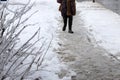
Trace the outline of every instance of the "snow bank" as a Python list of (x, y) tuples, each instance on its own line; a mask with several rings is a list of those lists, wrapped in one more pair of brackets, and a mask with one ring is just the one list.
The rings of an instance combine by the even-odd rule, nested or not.
[[(57, 56), (53, 51), (53, 48), (57, 47), (57, 44), (55, 38), (56, 40), (56, 34), (55, 32), (58, 26), (57, 24), (58, 24), (57, 20), (55, 19), (57, 18), (59, 14), (58, 9), (58, 5), (55, 0), (50, 0), (52, 1), (46, 0), (39, 0), (35, 1), (35, 4), (32, 9), (29, 13), (30, 14), (36, 11), (38, 11), (34, 16), (30, 18), (30, 20), (26, 23), (38, 23), (33, 27), (31, 27), (25, 30), (23, 34), (22, 34), (20, 38), (22, 43), (25, 39), (26, 41), (28, 37), (32, 35), (35, 31), (37, 29), (40, 27), (40, 37), (46, 39), (48, 43), (49, 43), (52, 38), (53, 38), (52, 44), (51, 45), (46, 56), (42, 65), (41, 68), (40, 72), (35, 72), (35, 74), (29, 77), (35, 78), (34, 77), (34, 76), (38, 77), (38, 76), (42, 77), (43, 80), (59, 80), (59, 76), (58, 78), (57, 73), (59, 73), (62, 65), (59, 60)], [(38, 45), (35, 46), (39, 47), (39, 43)], [(27, 37), (22, 37), (24, 35)]]
[(81, 11), (80, 15), (80, 19), (81, 17), (84, 21), (86, 25), (85, 26), (88, 30), (95, 38), (98, 44), (103, 47), (110, 52), (114, 54), (118, 53), (119, 51), (120, 53), (120, 16), (117, 14), (109, 10), (104, 8), (104, 7), (97, 3), (87, 2), (81, 2), (83, 3), (78, 3), (79, 7), (78, 5), (78, 9)]
[[(56, 39), (57, 41), (57, 36), (56, 32), (55, 32), (58, 26), (58, 23), (57, 18), (58, 18), (60, 14), (58, 10), (58, 6), (59, 4), (55, 1), (57, 0), (50, 0), (52, 1), (48, 0), (34, 0), (30, 1), (33, 2), (35, 1), (33, 8), (26, 14), (24, 16), (22, 19), (24, 19), (28, 17), (30, 15), (36, 11), (38, 12), (36, 13), (28, 20), (26, 24), (36, 24), (35, 26), (31, 26), (25, 29), (23, 32), (19, 37), (20, 39), (20, 43), (19, 41), (18, 47), (20, 46), (28, 40), (31, 36), (32, 35), (33, 35), (36, 30), (40, 27), (40, 36), (38, 36), (42, 39), (43, 38), (45, 39), (41, 42), (45, 42), (43, 41), (46, 40), (46, 47), (48, 47), (49, 43), (53, 38), (52, 43), (47, 53), (43, 63), (41, 67), (40, 71), (36, 71), (32, 76), (28, 76), (28, 79), (32, 79), (32, 80), (39, 77), (42, 77), (42, 80), (60, 80), (58, 76), (58, 74), (63, 67), (65, 67), (61, 62), (60, 64), (59, 58), (58, 60), (57, 53), (56, 55), (53, 51), (53, 49), (58, 47)], [(30, 0), (19, 0), (13, 1), (15, 0), (10, 0), (10, 3), (13, 4), (14, 2), (14, 4), (18, 3), (16, 4), (22, 3), (26, 3)], [(42, 45), (41, 44), (37, 44), (36, 46), (35, 44), (36, 48), (40, 49), (38, 48)], [(36, 67), (33, 67), (33, 71), (34, 69)], [(38, 38), (36, 36), (36, 38), (34, 40)], [(34, 64), (33, 66), (35, 66)], [(12, 7), (11, 8), (12, 10)]]

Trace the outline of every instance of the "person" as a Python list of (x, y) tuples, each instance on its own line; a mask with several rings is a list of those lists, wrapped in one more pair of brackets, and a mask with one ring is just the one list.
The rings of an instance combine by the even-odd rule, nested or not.
[(66, 28), (68, 20), (69, 20), (69, 25), (68, 30), (69, 28), (68, 32), (70, 33), (74, 33), (72, 30), (73, 16), (76, 15), (76, 7), (75, 0), (57, 0), (58, 3), (60, 3), (59, 11), (61, 11), (61, 14), (63, 18), (64, 25), (62, 29), (64, 32), (66, 29)]

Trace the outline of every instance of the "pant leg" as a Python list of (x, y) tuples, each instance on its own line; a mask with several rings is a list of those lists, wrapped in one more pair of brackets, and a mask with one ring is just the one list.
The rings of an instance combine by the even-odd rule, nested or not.
[(65, 16), (63, 16), (64, 26), (63, 25), (63, 30), (65, 30), (67, 25), (67, 15)]
[(72, 31), (72, 26), (73, 20), (73, 16), (68, 16), (69, 20), (69, 31)]

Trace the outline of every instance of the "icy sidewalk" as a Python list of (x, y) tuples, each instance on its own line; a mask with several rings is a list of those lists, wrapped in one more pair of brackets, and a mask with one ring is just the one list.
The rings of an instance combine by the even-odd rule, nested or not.
[[(66, 80), (65, 78), (69, 72), (69, 70), (76, 72), (76, 76), (75, 74), (76, 80), (119, 80), (120, 78), (120, 66), (119, 62), (116, 62), (112, 56), (108, 57), (105, 55), (109, 53), (102, 47), (98, 45), (97, 44), (95, 36), (101, 36), (98, 34), (95, 35), (91, 34), (97, 31), (93, 30), (95, 29), (88, 26), (93, 26), (96, 24), (92, 24), (92, 22), (97, 24), (98, 23), (102, 21), (103, 23), (103, 24), (108, 25), (106, 21), (105, 23), (101, 18), (104, 18), (100, 14), (106, 14), (104, 12), (108, 13), (106, 16), (109, 15), (111, 14), (112, 15), (120, 17), (118, 15), (102, 7), (102, 6), (98, 4), (94, 4), (90, 2), (84, 2), (82, 3), (77, 3), (77, 14), (74, 18), (73, 28), (74, 34), (69, 34), (67, 29), (64, 33), (62, 30), (63, 23), (62, 25), (60, 21), (60, 27), (58, 32), (60, 41), (59, 44), (60, 47), (57, 52), (60, 56), (60, 60), (70, 67), (69, 68), (68, 72), (66, 69), (66, 73), (64, 73), (62, 80)], [(106, 34), (108, 30), (108, 28), (104, 33), (102, 32), (104, 34)], [(102, 23), (100, 24), (98, 24), (97, 29), (101, 24), (102, 26)], [(111, 17), (105, 17), (105, 18), (106, 19)], [(96, 18), (95, 16), (100, 16)], [(98, 20), (94, 20), (94, 18), (96, 19)], [(66, 79), (68, 80), (70, 80), (71, 79)], [(109, 14), (109, 11), (111, 13)], [(100, 18), (101, 19), (101, 20), (98, 19)], [(89, 19), (90, 17), (90, 21)], [(99, 31), (101, 31), (100, 29)]]
[(88, 2), (84, 2), (82, 3), (78, 3), (78, 10), (82, 11), (81, 12), (79, 16), (84, 20), (85, 24), (85, 26), (88, 31), (95, 39), (97, 43), (98, 44), (106, 49), (106, 50), (115, 55), (115, 54), (119, 53), (117, 54), (120, 54), (120, 36), (119, 38), (120, 34), (119, 36), (120, 32), (120, 15), (117, 14), (105, 8), (101, 5), (97, 3)]

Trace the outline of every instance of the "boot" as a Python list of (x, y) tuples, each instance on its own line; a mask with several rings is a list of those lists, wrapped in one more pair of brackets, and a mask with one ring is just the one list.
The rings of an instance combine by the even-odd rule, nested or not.
[(67, 31), (72, 34), (75, 33), (71, 30)]
[(69, 25), (69, 31), (67, 32), (71, 33), (75, 33), (72, 31), (72, 25)]
[(65, 31), (66, 29), (66, 27), (64, 27), (63, 26), (62, 31)]

